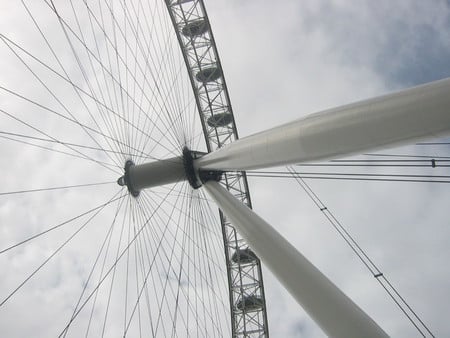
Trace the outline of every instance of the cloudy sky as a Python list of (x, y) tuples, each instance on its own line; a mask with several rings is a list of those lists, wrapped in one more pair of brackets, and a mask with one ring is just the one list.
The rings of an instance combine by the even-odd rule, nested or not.
[[(314, 112), (450, 76), (450, 5), (448, 1), (300, 1), (215, 0), (206, 4), (230, 93), (238, 129), (241, 137)], [(348, 231), (436, 336), (449, 336), (450, 269), (448, 265), (450, 230), (447, 212), (450, 193), (447, 184), (328, 180), (305, 180), (322, 202)], [(267, 220), (372, 317), (392, 337), (421, 336), (329, 223), (323, 214), (293, 179), (250, 178), (250, 189), (255, 211)], [(103, 238), (104, 232), (95, 226), (72, 245), (25, 288), (0, 308), (0, 336), (52, 336), (61, 331), (61, 325), (55, 330), (51, 321), (60, 313), (71, 313), (74, 302), (85, 282), (99, 243), (92, 238)], [(0, 250), (36, 233), (107, 201), (118, 191), (114, 184), (79, 191), (75, 189), (38, 194), (0, 195)], [(4, 192), (84, 183), (115, 181), (120, 173), (92, 164), (41, 149), (2, 138), (0, 144), (2, 155), (0, 159)], [(272, 337), (324, 337), (323, 333), (268, 271), (263, 269), (270, 331)], [(74, 231), (75, 227), (38, 242), (9, 251), (0, 257), (3, 274), (0, 290), (12, 290)], [(36, 126), (58, 139), (73, 143), (94, 146), (78, 128), (38, 112), (33, 104), (21, 102), (3, 90), (0, 99), (1, 109)], [(48, 107), (63, 112), (61, 105), (28, 73), (2, 40), (0, 85), (22, 93)], [(43, 59), (55, 61), (23, 7), (2, 3), (0, 33), (22, 43)], [(86, 113), (70, 86), (59, 86), (57, 77), (33, 62), (35, 72), (42, 75), (69, 109), (88, 122)], [(62, 33), (48, 35), (66, 70), (74, 82), (87, 87)], [(413, 159), (429, 159), (450, 156), (449, 145), (413, 145), (378, 152), (391, 155), (426, 156)], [(354, 173), (447, 175), (446, 168), (356, 168)], [(58, 21), (46, 17), (49, 11), (45, 4), (31, 9), (46, 32), (61, 31)], [(2, 114), (2, 132), (21, 133), (49, 139)], [(345, 168), (296, 167), (297, 171), (348, 172)], [(109, 162), (110, 158), (97, 152), (84, 150), (98, 160)], [(109, 217), (100, 215), (95, 224), (111, 224), (112, 207)], [(71, 152), (65, 148), (41, 142), (40, 145)], [(155, 158), (164, 153), (164, 149), (155, 148)], [(86, 18), (81, 18), (81, 26), (90, 24)], [(363, 156), (352, 159), (372, 159), (380, 157)], [(155, 198), (148, 208), (154, 208), (159, 199)], [(163, 137), (163, 131), (156, 131), (155, 138)], [(397, 156), (384, 159), (414, 158)], [(163, 197), (168, 189), (157, 192)]]

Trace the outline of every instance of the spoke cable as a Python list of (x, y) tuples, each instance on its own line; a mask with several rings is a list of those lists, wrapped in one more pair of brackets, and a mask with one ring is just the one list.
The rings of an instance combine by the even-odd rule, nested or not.
[(120, 196), (98, 206), (94, 208), (88, 210), (82, 213), (63, 222), (49, 228), (43, 231), (25, 239), (6, 248), (1, 250), (0, 253), (1, 254), (19, 246), (37, 238), (52, 231), (61, 227), (82, 217), (100, 209), (113, 202), (122, 198), (124, 196)]
[[(12, 48), (5, 40), (6, 39), (23, 51), (28, 55), (34, 58), (31, 54), (21, 48), (11, 40), (2, 35), (5, 39), (3, 39), (4, 42), (10, 49), (20, 60), (51, 95), (64, 109), (72, 118), (74, 118), (73, 114), (69, 111), (65, 105), (58, 99), (54, 93), (44, 82), (29, 66)], [(73, 86), (73, 82), (70, 78), (66, 70), (59, 59), (44, 33), (31, 12), (23, 0), (22, 3), (44, 41), (64, 73), (69, 83)], [(74, 88), (77, 95), (91, 116), (92, 118), (92, 114), (78, 91)], [(83, 130), (100, 148), (100, 145), (85, 128)], [(114, 162), (110, 155), (106, 154), (110, 159)], [(40, 60), (36, 59), (38, 62)], [(97, 126), (99, 128), (98, 123)]]
[(109, 184), (116, 183), (115, 181), (111, 181), (107, 182), (91, 183), (74, 185), (55, 187), (39, 188), (35, 189), (25, 190), (14, 191), (6, 192), (0, 192), (0, 196), (5, 195), (20, 194), (25, 193), (38, 192), (47, 191), (60, 190), (72, 188), (89, 187), (94, 186), (105, 185)]
[[(64, 333), (63, 338), (67, 335), (69, 328), (73, 321), (73, 317), (82, 299), (82, 298), (86, 291), (95, 269), (106, 244), (105, 254), (105, 258), (104, 258), (100, 275), (102, 275), (103, 271), (105, 265), (106, 257), (108, 253), (117, 216), (126, 198), (121, 198), (118, 204), (117, 208), (110, 226), (104, 239), (94, 262), (92, 266), (89, 274), (85, 282), (82, 290), (73, 311), (70, 319), (68, 323), (66, 331)], [(89, 331), (89, 328), (92, 317), (92, 312), (87, 326)]]
[[(81, 305), (73, 316), (73, 321), (77, 317), (89, 301), (104, 282), (125, 254), (130, 248), (132, 244), (136, 241), (137, 237), (141, 234), (148, 225), (152, 217), (154, 217), (163, 204), (164, 199), (159, 206), (153, 210), (151, 215), (147, 219), (141, 226), (133, 237), (128, 243), (124, 249), (122, 250), (120, 254), (104, 275), (99, 282)], [(60, 337), (66, 331), (67, 327), (66, 325), (61, 332)], [(166, 197), (167, 198), (168, 194)]]
[[(59, 245), (57, 249), (53, 251), (53, 253), (49, 256), (34, 270), (16, 287), (13, 291), (9, 293), (7, 297), (3, 299), (0, 303), (0, 307), (2, 306), (16, 293), (43, 267), (60, 251), (82, 230), (103, 210), (105, 206), (111, 203), (114, 198), (118, 193), (116, 193), (110, 201), (99, 209), (71, 235), (60, 245)], [(126, 195), (122, 195), (121, 198), (122, 198)]]

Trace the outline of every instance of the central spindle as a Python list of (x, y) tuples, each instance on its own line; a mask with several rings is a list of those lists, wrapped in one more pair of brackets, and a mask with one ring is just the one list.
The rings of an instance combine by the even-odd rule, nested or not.
[(186, 147), (184, 147), (182, 156), (135, 165), (132, 160), (126, 161), (124, 169), (124, 175), (119, 178), (116, 182), (121, 186), (127, 186), (129, 192), (136, 198), (142, 189), (150, 188), (163, 185), (175, 183), (186, 179), (194, 189), (198, 189), (205, 182), (211, 180), (220, 181), (222, 172), (214, 170), (199, 170), (194, 167), (195, 160), (206, 154), (201, 152), (192, 151)]

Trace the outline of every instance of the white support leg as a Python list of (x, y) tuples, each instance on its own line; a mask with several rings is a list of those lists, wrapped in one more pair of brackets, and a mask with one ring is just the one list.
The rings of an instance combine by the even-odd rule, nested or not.
[(386, 333), (365, 313), (324, 275), (272, 227), (250, 209), (239, 201), (217, 182), (209, 181), (203, 185), (242, 236), (265, 264), (323, 330), (329, 337), (357, 338), (388, 337)]
[(448, 78), (399, 92), (316, 113), (284, 125), (243, 138), (223, 147), (196, 160), (196, 167), (203, 169), (228, 170), (245, 170), (320, 160), (326, 160), (376, 149), (393, 146), (450, 133), (450, 78)]

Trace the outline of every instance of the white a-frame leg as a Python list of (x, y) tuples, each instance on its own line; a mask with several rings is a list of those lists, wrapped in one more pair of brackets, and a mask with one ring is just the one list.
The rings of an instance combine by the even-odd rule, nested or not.
[(345, 338), (354, 337), (388, 337), (386, 333), (364, 312), (311, 263), (269, 224), (249, 208), (238, 200), (227, 190), (217, 182), (209, 181), (203, 185), (222, 210), (252, 249), (305, 310), (325, 332), (328, 336)]

